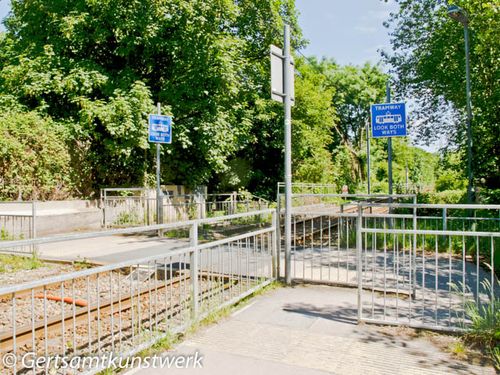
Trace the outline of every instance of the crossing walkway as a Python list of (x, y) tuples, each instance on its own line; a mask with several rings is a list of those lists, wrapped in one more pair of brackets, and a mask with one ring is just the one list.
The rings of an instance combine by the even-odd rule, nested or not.
[(173, 354), (193, 354), (198, 351), (203, 357), (203, 369), (157, 369), (139, 370), (140, 375), (162, 374), (166, 371), (175, 374), (216, 374), (220, 375), (241, 374), (281, 374), (285, 375), (360, 374), (495, 374), (494, 369), (485, 364), (461, 362), (434, 343), (439, 341), (454, 342), (452, 338), (441, 338), (428, 333), (420, 335), (408, 329), (393, 327), (382, 327), (356, 324), (356, 290), (323, 286), (298, 286), (291, 288), (280, 288), (257, 298), (248, 305), (221, 322), (200, 331), (176, 348)]

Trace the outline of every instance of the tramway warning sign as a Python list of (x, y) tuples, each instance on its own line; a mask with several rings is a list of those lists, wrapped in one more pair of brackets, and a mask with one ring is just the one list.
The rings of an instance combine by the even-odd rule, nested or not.
[(407, 135), (406, 112), (405, 103), (386, 103), (382, 104), (375, 104), (371, 106), (371, 112), (372, 134), (373, 138), (394, 137)]
[(149, 142), (158, 143), (165, 143), (170, 144), (172, 141), (172, 116), (158, 115), (150, 114), (149, 119), (148, 136)]

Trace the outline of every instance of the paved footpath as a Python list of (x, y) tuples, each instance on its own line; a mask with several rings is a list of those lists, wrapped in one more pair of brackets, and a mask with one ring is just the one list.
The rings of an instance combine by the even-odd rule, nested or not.
[(174, 239), (140, 235), (117, 235), (111, 236), (91, 238), (62, 242), (43, 244), (39, 246), (39, 252), (44, 259), (52, 259), (69, 261), (86, 259), (99, 264), (107, 264), (163, 254), (167, 251), (189, 246), (189, 241)]
[(281, 288), (256, 298), (247, 306), (217, 324), (201, 330), (168, 354), (193, 354), (198, 351), (203, 357), (203, 369), (156, 369), (138, 370), (136, 374), (146, 375), (167, 374), (268, 375), (373, 374), (495, 374), (493, 368), (459, 362), (440, 350), (426, 337), (404, 334), (400, 329), (356, 324), (356, 290), (321, 286), (299, 286), (292, 288)]

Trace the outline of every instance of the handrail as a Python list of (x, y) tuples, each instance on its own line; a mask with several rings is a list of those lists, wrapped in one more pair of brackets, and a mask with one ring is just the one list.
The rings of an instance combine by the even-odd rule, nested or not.
[(139, 233), (148, 231), (165, 230), (186, 227), (196, 224), (207, 224), (226, 220), (231, 220), (245, 217), (271, 214), (276, 211), (273, 209), (262, 209), (264, 210), (252, 211), (243, 213), (200, 219), (196, 219), (179, 222), (129, 228), (114, 229), (96, 232), (78, 233), (67, 235), (63, 235), (47, 237), (41, 237), (32, 239), (9, 241), (0, 241), (0, 249), (29, 245), (59, 242), (63, 242), (81, 239), (104, 237), (112, 235)]
[(152, 262), (165, 258), (165, 256), (171, 257), (193, 252), (198, 249), (205, 249), (216, 246), (220, 246), (231, 242), (275, 231), (274, 225), (266, 228), (257, 230), (239, 235), (208, 243), (195, 246), (190, 246), (180, 249), (168, 251), (168, 254), (158, 254), (136, 259), (132, 259), (124, 261), (73, 272), (41, 279), (20, 284), (8, 286), (0, 289), (0, 296), (38, 287), (46, 285), (59, 283), (70, 280), (75, 278), (79, 278), (136, 265)]

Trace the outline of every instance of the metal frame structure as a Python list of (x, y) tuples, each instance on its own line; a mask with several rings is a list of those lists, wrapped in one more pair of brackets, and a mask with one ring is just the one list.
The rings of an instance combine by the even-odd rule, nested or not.
[[(391, 196), (393, 203), (386, 198), (371, 196), (372, 202), (366, 202), (367, 196), (356, 196), (363, 201), (351, 201), (336, 207), (327, 200), (340, 195), (318, 195), (325, 203), (295, 207), (292, 211), (292, 242), (290, 256), (291, 267), (290, 274), (291, 281), (354, 287), (358, 287), (358, 321), (382, 324), (406, 325), (414, 327), (448, 331), (463, 331), (468, 324), (467, 309), (470, 304), (487, 304), (500, 293), (498, 281), (498, 258), (500, 250), (500, 205), (454, 205), (399, 203), (397, 199), (415, 200), (411, 195)], [(303, 194), (296, 197), (310, 197), (314, 194)], [(277, 262), (283, 261), (282, 249)], [(279, 270), (279, 276), (284, 277), (283, 271)]]
[[(23, 201), (19, 202), (13, 201), (7, 201), (3, 202), (0, 202), (1, 205), (26, 205), (31, 214), (4, 213), (0, 213), (0, 241), (22, 239), (33, 239), (37, 237), (37, 228), (36, 224), (37, 214), (37, 201)], [(23, 249), (23, 252), (27, 252), (36, 253), (36, 246), (32, 245)]]
[[(370, 323), (400, 325), (446, 331), (464, 331), (468, 324), (468, 308), (472, 305), (488, 305), (499, 296), (499, 282), (495, 267), (500, 249), (500, 205), (382, 204), (371, 204), (359, 203), (357, 227), (358, 320)], [(392, 228), (370, 224), (375, 216), (364, 213), (366, 208), (385, 206), (394, 209), (409, 209), (413, 211), (412, 215), (397, 214), (389, 215), (394, 222)], [(450, 217), (446, 214), (451, 210), (460, 210), (464, 213), (474, 212), (475, 217)], [(417, 216), (417, 210), (442, 210), (442, 215), (432, 216)], [(459, 221), (462, 225), (448, 227), (450, 221)], [(489, 212), (495, 213), (480, 217), (476, 212)], [(410, 226), (405, 226), (404, 220), (411, 221)], [(387, 220), (379, 215), (374, 219)]]
[[(188, 228), (190, 241), (185, 249), (167, 251), (162, 254), (81, 271), (0, 289), (1, 308), (7, 308), (7, 321), (0, 323), (0, 352), (18, 355), (29, 348), (40, 354), (83, 355), (112, 352), (127, 355), (134, 354), (166, 336), (186, 329), (194, 322), (224, 307), (234, 303), (274, 280), (288, 277), (291, 281), (356, 287), (358, 301), (357, 316), (359, 322), (407, 326), (446, 331), (463, 331), (469, 322), (466, 308), (471, 304), (487, 304), (500, 293), (497, 270), (494, 265), (500, 251), (500, 205), (450, 205), (416, 204), (414, 195), (294, 194), (291, 198), (320, 198), (315, 203), (292, 207), (292, 216), (288, 276), (279, 267), (284, 260), (279, 218), (283, 211), (279, 205), (277, 211), (270, 209), (196, 220), (62, 236), (0, 242), (0, 250), (17, 246), (28, 246), (121, 234), (130, 234)], [(199, 227), (219, 222), (273, 215), (264, 227), (254, 227), (243, 233), (206, 243), (199, 243)], [(493, 265), (489, 271), (484, 264), (489, 262)], [(87, 372), (93, 374), (102, 369), (97, 368)]]
[[(109, 188), (101, 190), (101, 206), (103, 219), (102, 224), (104, 228), (170, 223), (193, 219), (202, 219), (206, 217), (230, 215), (240, 212), (248, 212), (263, 209), (269, 207), (269, 202), (259, 197), (249, 194), (230, 193), (214, 194), (186, 194), (170, 196), (162, 195), (159, 201), (154, 195), (148, 195), (151, 190), (143, 188)], [(110, 192), (129, 192), (133, 194), (141, 193), (139, 195), (109, 195)], [(157, 210), (158, 200), (162, 205), (162, 211)], [(157, 211), (162, 213), (162, 220), (158, 220)]]

